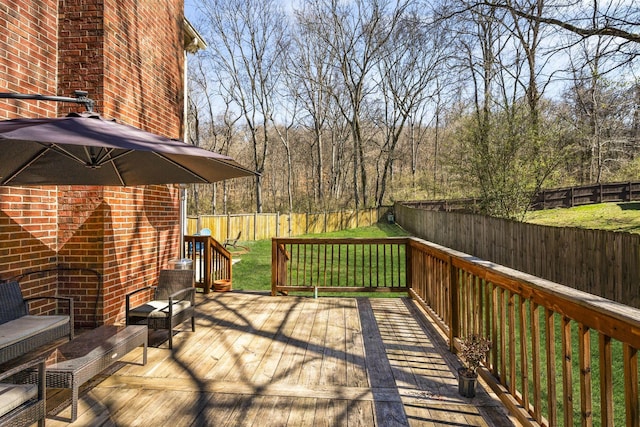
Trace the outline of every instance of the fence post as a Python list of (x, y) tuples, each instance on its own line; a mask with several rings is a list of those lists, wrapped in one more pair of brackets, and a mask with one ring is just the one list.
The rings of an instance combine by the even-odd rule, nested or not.
[(576, 188), (572, 187), (571, 188), (570, 195), (571, 199), (570, 203), (570, 207), (574, 207), (574, 189)]
[(599, 188), (599, 196), (597, 204), (598, 203), (602, 203), (603, 201), (603, 188), (602, 183), (600, 183)]
[(450, 351), (455, 354), (456, 353), (455, 338), (459, 336), (459, 328), (460, 326), (458, 313), (459, 309), (459, 293), (458, 284), (459, 282), (457, 273), (457, 269), (453, 266), (452, 257), (448, 255), (449, 271), (449, 288), (450, 293), (449, 297), (450, 305), (449, 309), (450, 317), (450, 332), (449, 330)]

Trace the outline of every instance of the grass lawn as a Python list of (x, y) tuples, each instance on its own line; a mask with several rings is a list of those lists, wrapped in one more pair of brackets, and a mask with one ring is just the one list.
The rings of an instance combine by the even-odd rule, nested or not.
[[(234, 259), (238, 258), (242, 260), (233, 266), (233, 281), (232, 285), (234, 290), (243, 291), (270, 291), (271, 287), (271, 239), (257, 241), (241, 242), (242, 246), (248, 249), (248, 252), (234, 255)], [(371, 238), (404, 236), (409, 235), (403, 229), (394, 224), (380, 223), (373, 226), (328, 233), (299, 236), (306, 238)]]
[(538, 211), (529, 212), (524, 221), (527, 222), (544, 225), (564, 227), (573, 227), (635, 233), (640, 233), (640, 203), (636, 202), (628, 202), (626, 203), (608, 203), (580, 206), (572, 208), (560, 208)]

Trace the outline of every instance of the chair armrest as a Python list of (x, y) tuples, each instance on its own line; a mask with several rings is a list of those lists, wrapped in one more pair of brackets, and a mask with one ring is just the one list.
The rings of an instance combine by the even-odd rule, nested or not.
[(130, 306), (130, 298), (135, 295), (141, 292), (156, 288), (156, 286), (146, 286), (126, 294), (125, 303), (125, 322), (128, 326), (129, 324), (129, 312), (131, 307)]
[(25, 303), (27, 303), (38, 300), (52, 299), (53, 300), (65, 301), (67, 302), (70, 313), (73, 311), (73, 298), (71, 297), (49, 296), (40, 296), (36, 297), (32, 297), (23, 299)]
[[(19, 364), (9, 362), (3, 365), (3, 370), (0, 374), (0, 381), (6, 378), (8, 378), (16, 374), (25, 370), (36, 368), (43, 371), (42, 372), (43, 375), (46, 368), (46, 361), (49, 355), (48, 351), (47, 353), (43, 354), (38, 357), (31, 360), (25, 362), (21, 357), (16, 360), (22, 360), (21, 362), (15, 362)], [(42, 381), (38, 381), (44, 385), (44, 376), (42, 376)]]
[(130, 306), (130, 298), (135, 295), (141, 292), (146, 291), (150, 289), (154, 289), (157, 287), (155, 286), (145, 286), (145, 287), (138, 289), (127, 294), (126, 295), (126, 309), (125, 313), (128, 313)]
[(195, 305), (195, 293), (196, 287), (192, 287), (190, 288), (185, 288), (175, 292), (169, 295), (168, 303), (169, 317), (172, 318), (173, 316), (173, 311), (174, 299), (179, 296), (185, 294), (186, 298), (178, 298), (179, 301), (185, 300), (189, 300), (192, 307)]
[[(46, 361), (50, 353), (48, 352), (26, 362), (16, 362), (17, 364), (12, 365), (10, 361), (8, 364), (3, 365), (3, 369), (7, 368), (6, 370), (0, 373), (0, 382), (6, 378), (9, 378), (26, 370), (37, 370), (38, 401), (42, 402), (45, 406), (46, 396)], [(23, 359), (21, 357), (17, 360)]]
[(128, 299), (132, 296), (143, 291), (156, 288), (156, 286), (145, 286), (145, 287), (138, 289), (127, 294), (126, 293), (126, 298)]
[[(194, 287), (190, 287), (192, 288), (185, 288), (177, 291), (169, 295), (169, 303), (172, 304), (174, 299), (183, 300), (189, 299), (192, 303), (193, 305), (194, 301), (195, 292), (196, 288)], [(183, 295), (184, 293), (186, 297), (177, 298)]]

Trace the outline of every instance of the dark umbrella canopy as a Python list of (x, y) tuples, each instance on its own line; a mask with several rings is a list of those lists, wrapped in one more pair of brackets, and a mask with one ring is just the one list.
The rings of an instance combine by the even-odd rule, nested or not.
[(94, 113), (83, 113), (60, 118), (20, 119), (0, 121), (0, 185), (96, 185), (129, 186), (155, 184), (188, 183), (210, 183), (226, 179), (256, 175), (253, 171), (245, 168), (229, 157), (144, 131), (131, 126), (104, 119)]

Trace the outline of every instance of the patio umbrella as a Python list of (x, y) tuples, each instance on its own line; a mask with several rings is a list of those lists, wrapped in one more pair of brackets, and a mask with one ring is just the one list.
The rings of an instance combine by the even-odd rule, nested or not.
[(177, 140), (167, 138), (112, 120), (107, 120), (94, 113), (72, 113), (66, 117), (52, 118), (17, 119), (0, 121), (0, 185), (96, 185), (129, 186), (155, 184), (211, 183), (225, 179), (256, 175), (253, 171), (242, 166), (229, 157), (196, 147)]

